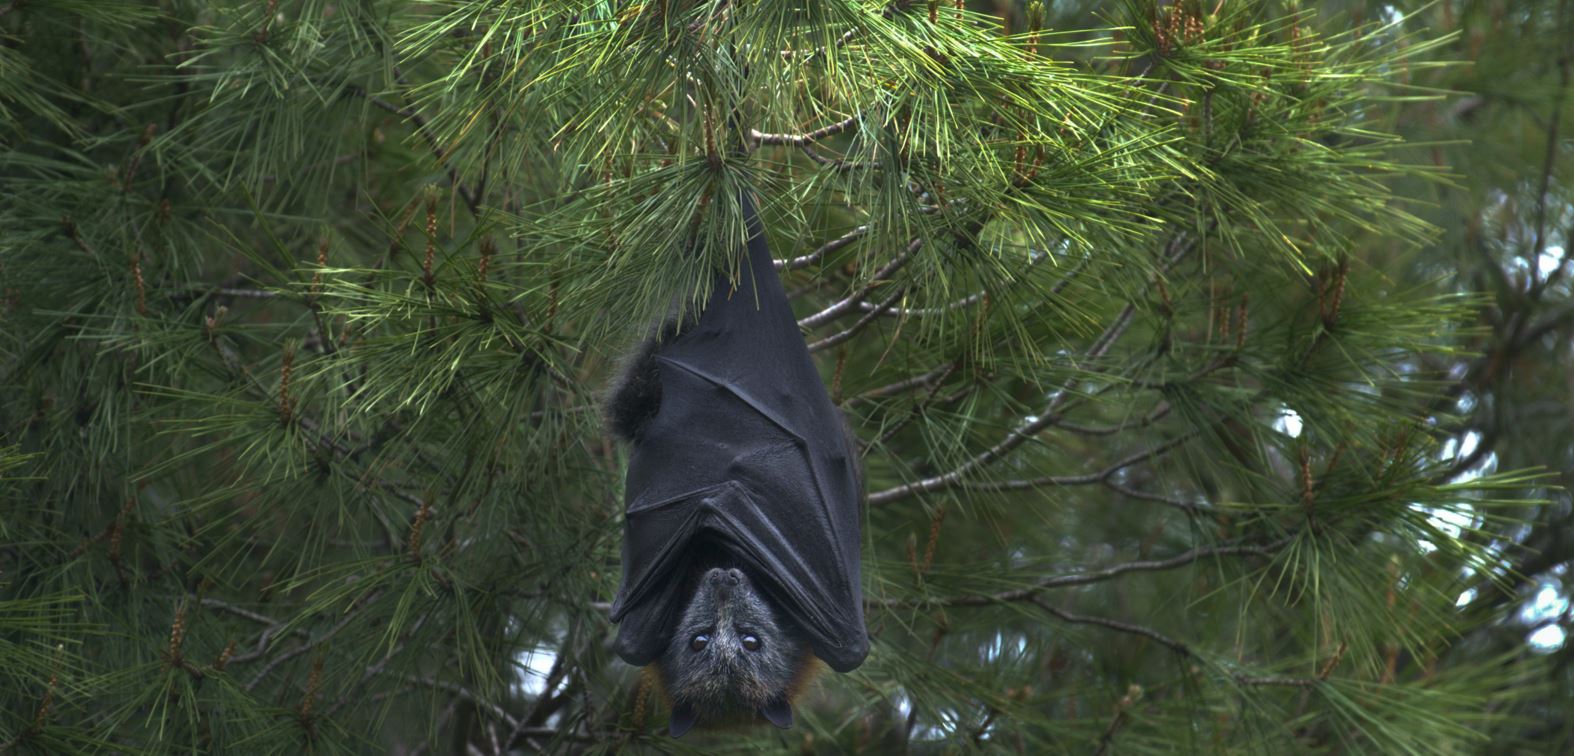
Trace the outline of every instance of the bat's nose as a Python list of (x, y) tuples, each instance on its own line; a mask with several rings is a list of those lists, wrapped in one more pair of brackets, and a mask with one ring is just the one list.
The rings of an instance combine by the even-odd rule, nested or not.
[(706, 573), (706, 581), (719, 587), (722, 586), (734, 587), (743, 583), (743, 575), (741, 571), (735, 568), (726, 569), (718, 568), (713, 568)]
[(733, 593), (744, 581), (742, 572), (735, 568), (726, 569), (718, 568), (712, 568), (706, 574), (705, 579), (718, 596), (724, 598), (730, 597)]

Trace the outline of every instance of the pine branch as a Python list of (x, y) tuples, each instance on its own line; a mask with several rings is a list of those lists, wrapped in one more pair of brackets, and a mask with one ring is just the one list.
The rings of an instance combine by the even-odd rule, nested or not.
[[(860, 29), (854, 28), (843, 33), (833, 45), (839, 49), (843, 47), (859, 33)], [(806, 64), (812, 61), (815, 57), (824, 55), (827, 51), (825, 47), (818, 46), (804, 55), (802, 63)], [(778, 53), (784, 61), (791, 61), (795, 56), (795, 51), (789, 50), (783, 50)]]
[(964, 481), (956, 484), (969, 490), (990, 491), (1007, 491), (1049, 487), (1100, 484), (1109, 480), (1118, 472), (1134, 465), (1160, 457), (1199, 435), (1199, 431), (1194, 430), (1115, 462), (1098, 472), (1079, 475), (1053, 475), (1030, 479), (1017, 479), (971, 482)]
[(809, 329), (827, 323), (852, 311), (871, 294), (874, 288), (885, 282), (893, 274), (907, 264), (924, 243), (922, 238), (914, 238), (902, 253), (875, 272), (867, 284), (847, 297), (814, 314), (802, 318), (797, 322), (800, 328)]
[[(1073, 624), (1080, 624), (1101, 627), (1122, 633), (1144, 637), (1168, 648), (1181, 656), (1206, 661), (1190, 645), (1145, 626), (1129, 622), (1089, 615), (1077, 614), (1043, 602), (1036, 597), (1029, 601), (1058, 619)], [(1233, 682), (1245, 686), (1292, 687), (1308, 688), (1315, 687), (1324, 682), (1315, 678), (1302, 678), (1283, 676), (1260, 676), (1237, 673), (1229, 676)]]
[(927, 388), (942, 382), (958, 368), (958, 363), (952, 360), (929, 371), (866, 391), (845, 401), (842, 406), (849, 408), (864, 403), (918, 389)]
[(346, 612), (344, 617), (321, 635), (273, 658), (243, 687), (247, 691), (253, 690), (280, 665), (303, 654), (307, 653), (330, 640), (351, 623), (360, 620), (365, 610), (383, 595), (379, 590), (358, 601), (355, 606)]
[[(285, 623), (270, 617), (213, 598), (202, 598), (201, 606), (218, 609), (250, 620), (266, 626), (259, 636), (253, 651), (243, 654), (232, 656), (228, 659), (228, 665), (243, 664), (262, 658), (267, 652), (268, 645), (277, 633), (285, 628)], [(290, 633), (309, 641), (309, 633), (302, 629), (295, 629)]]
[(920, 597), (913, 599), (865, 600), (867, 605), (885, 607), (912, 606), (921, 608), (987, 606), (1002, 603), (1034, 600), (1040, 593), (1052, 589), (1087, 585), (1111, 580), (1129, 573), (1165, 571), (1187, 566), (1206, 558), (1235, 556), (1273, 559), (1283, 547), (1293, 540), (1293, 536), (1266, 544), (1253, 544), (1247, 543), (1195, 548), (1169, 558), (1157, 560), (1137, 560), (1115, 564), (1100, 569), (1043, 578), (1030, 586), (988, 594), (945, 597)]
[(279, 296), (277, 292), (262, 290), (231, 288), (222, 288), (213, 290), (214, 293), (224, 296), (240, 298), (244, 298), (267, 299)]
[[(882, 315), (901, 318), (935, 316), (968, 308), (984, 300), (989, 294), (984, 291), (980, 291), (939, 306), (923, 308), (884, 307), (866, 302), (861, 302), (858, 307), (865, 312), (872, 312)], [(1049, 256), (1046, 252), (1035, 252), (1030, 254), (1024, 272), (1031, 269)], [(1050, 296), (1058, 295), (1070, 281), (1069, 275), (1058, 282), (1046, 293)]]
[(819, 165), (841, 172), (872, 169), (882, 167), (878, 162), (850, 162), (844, 157), (827, 157), (807, 144), (802, 144), (798, 149), (806, 156)]
[(987, 294), (983, 292), (977, 292), (967, 296), (939, 306), (920, 308), (884, 307), (866, 302), (860, 303), (859, 307), (862, 311), (879, 315), (901, 318), (936, 316), (968, 308), (983, 300)]
[(1192, 657), (1197, 656), (1189, 645), (1147, 627), (1133, 623), (1100, 617), (1074, 613), (1046, 603), (1035, 596), (1027, 600), (1060, 620), (1073, 624), (1081, 624), (1101, 627), (1123, 633), (1141, 636), (1154, 641), (1183, 656)]
[(808, 348), (810, 352), (820, 351), (843, 343), (857, 334), (879, 317), (899, 299), (906, 293), (906, 288), (898, 286), (892, 293), (852, 325), (837, 333), (822, 339), (809, 343)]
[(341, 696), (326, 712), (324, 716), (331, 718), (338, 712), (352, 703), (356, 692), (385, 670), (388, 664), (406, 649), (410, 640), (417, 634), (426, 621), (427, 617), (420, 617), (402, 634), (403, 638), (398, 645), (386, 652), (380, 660), (366, 667), (358, 680), (347, 689)]
[(519, 721), (497, 704), (476, 694), (462, 685), (422, 676), (405, 674), (389, 673), (390, 676), (418, 685), (444, 691), (456, 695), (458, 699), (468, 702), (485, 710), (498, 720), (512, 728), (520, 729)]
[[(271, 399), (271, 393), (240, 361), (239, 357), (213, 330), (216, 324), (210, 321), (208, 335), (209, 344), (220, 356), (223, 363), (233, 378), (242, 382), (251, 388), (255, 394), (265, 399)], [(337, 459), (351, 460), (367, 449), (354, 450), (340, 442), (337, 438), (323, 431), (320, 424), (312, 417), (298, 411), (292, 414), (292, 421), (304, 431), (316, 436), (315, 441), (320, 448), (333, 454)], [(414, 495), (379, 477), (364, 474), (352, 477), (360, 484), (371, 483), (374, 487), (419, 507), (425, 503), (421, 497)]]
[(801, 146), (815, 142), (826, 137), (838, 134), (855, 125), (859, 116), (855, 114), (843, 120), (832, 123), (818, 129), (800, 134), (772, 133), (764, 133), (751, 128), (749, 134), (752, 141), (758, 145), (778, 145)]
[[(1047, 406), (1038, 414), (1038, 418), (1013, 431), (997, 444), (945, 473), (869, 494), (867, 501), (871, 505), (882, 505), (955, 485), (973, 470), (987, 465), (1003, 457), (1060, 420), (1061, 406), (1072, 393), (1079, 378), (1074, 378), (1057, 390)], [(1101, 358), (1126, 330), (1136, 310), (1136, 302), (1127, 304), (1088, 349), (1083, 358), (1083, 362), (1092, 362)], [(1192, 243), (1186, 234), (1179, 234), (1169, 243), (1161, 266), (1150, 283), (1166, 272), (1191, 249)]]
[[(1562, 265), (1550, 273), (1546, 282), (1539, 282), (1539, 258), (1544, 252), (1547, 202), (1558, 154), (1558, 135), (1565, 98), (1569, 87), (1571, 60), (1568, 53), (1556, 59), (1559, 76), (1559, 83), (1551, 105), (1551, 113), (1547, 130), (1545, 153), (1541, 170), (1533, 226), (1533, 241), (1528, 257), (1528, 273), (1531, 279), (1530, 292), (1534, 298), (1545, 286), (1552, 283), (1554, 274), (1562, 269)], [(1565, 250), (1565, 261), (1570, 254)]]
[(828, 241), (809, 254), (793, 258), (779, 259), (773, 261), (777, 270), (792, 270), (807, 267), (818, 262), (827, 254), (840, 249), (850, 244), (867, 233), (869, 229), (867, 225), (859, 225), (850, 231), (835, 239)]
[(1062, 430), (1079, 435), (1096, 436), (1107, 436), (1147, 427), (1169, 415), (1173, 407), (1166, 401), (1159, 401), (1153, 410), (1146, 414), (1135, 423), (1129, 424), (1092, 426), (1066, 422), (1059, 423), (1057, 427)]
[(1113, 479), (1107, 479), (1101, 482), (1106, 487), (1128, 498), (1159, 503), (1178, 509), (1190, 516), (1201, 514), (1205, 510), (1204, 506), (1196, 502), (1165, 495), (1141, 491), (1132, 488)]
[(456, 168), (450, 163), (447, 153), (432, 134), (426, 118), (412, 109), (401, 107), (369, 92), (357, 85), (350, 85), (349, 89), (379, 108), (407, 119), (414, 125), (417, 133), (426, 143), (439, 163), (445, 170), (451, 184), (464, 202), (472, 217), (479, 217), (480, 197), (463, 182)]

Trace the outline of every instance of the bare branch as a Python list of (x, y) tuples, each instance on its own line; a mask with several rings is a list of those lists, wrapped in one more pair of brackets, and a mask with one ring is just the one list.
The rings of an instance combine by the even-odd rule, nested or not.
[(1278, 686), (1311, 688), (1323, 681), (1313, 678), (1298, 678), (1282, 676), (1261, 676), (1237, 675), (1232, 678), (1239, 684), (1251, 686)]
[[(856, 35), (861, 29), (854, 27), (843, 33), (839, 39), (834, 43), (837, 48), (841, 48)], [(824, 47), (816, 47), (806, 53), (803, 59), (803, 63), (807, 63), (815, 57), (819, 55), (823, 55), (826, 51)], [(796, 56), (796, 51), (790, 50), (781, 50), (780, 54), (783, 60), (788, 61), (792, 60)]]
[(799, 145), (799, 150), (816, 163), (840, 171), (858, 170), (879, 167), (877, 162), (852, 162), (843, 157), (827, 157), (807, 144)]
[[(1147, 638), (1167, 647), (1181, 655), (1201, 660), (1201, 656), (1187, 644), (1145, 626), (1102, 617), (1077, 614), (1033, 599), (1032, 603), (1059, 619), (1068, 623), (1092, 625)], [(1301, 678), (1281, 676), (1256, 676), (1237, 673), (1229, 676), (1237, 684), (1251, 686), (1314, 687), (1324, 681), (1314, 678)]]
[(826, 323), (854, 310), (872, 293), (873, 289), (906, 264), (924, 244), (923, 238), (914, 238), (903, 252), (877, 271), (866, 285), (847, 297), (816, 313), (799, 320), (797, 325), (801, 328), (813, 328)]
[(1163, 390), (1177, 385), (1193, 383), (1222, 368), (1229, 367), (1238, 363), (1237, 355), (1232, 353), (1216, 358), (1201, 368), (1176, 379), (1172, 379), (1161, 381), (1152, 381), (1140, 379), (1134, 379), (1129, 382), (1130, 387), (1154, 390)]
[(218, 288), (214, 289), (198, 288), (194, 292), (239, 298), (264, 299), (275, 298), (281, 296), (278, 292), (270, 290), (238, 288)]
[(961, 299), (939, 306), (923, 308), (907, 308), (889, 307), (881, 308), (877, 305), (866, 302), (860, 303), (859, 308), (864, 311), (891, 317), (921, 317), (937, 315), (962, 309), (969, 307), (981, 301), (985, 296), (984, 292), (978, 292)]
[(773, 261), (777, 270), (792, 270), (807, 267), (816, 263), (827, 254), (850, 244), (867, 233), (869, 229), (867, 225), (860, 225), (841, 236), (827, 242), (809, 254), (793, 258), (781, 259)]
[[(231, 665), (248, 663), (260, 658), (266, 654), (269, 642), (285, 626), (283, 622), (259, 613), (212, 598), (204, 598), (200, 601), (202, 606), (227, 612), (266, 626), (260, 635), (253, 651), (231, 657), (228, 662)], [(309, 635), (305, 630), (297, 629), (292, 634), (309, 639)]]
[(1198, 431), (1192, 431), (1140, 452), (1129, 456), (1110, 465), (1099, 472), (1079, 475), (1045, 476), (1039, 478), (973, 482), (962, 482), (957, 485), (971, 490), (992, 491), (1005, 491), (1058, 486), (1072, 486), (1098, 484), (1110, 479), (1116, 472), (1136, 464), (1162, 455), (1198, 435)]
[(1148, 638), (1180, 654), (1195, 657), (1195, 653), (1187, 644), (1146, 627), (1132, 623), (1096, 616), (1077, 614), (1032, 598), (1031, 602), (1057, 618), (1069, 623), (1092, 625)]
[(259, 613), (212, 598), (203, 598), (200, 602), (202, 606), (221, 610), (261, 624), (276, 627), (284, 624), (280, 621)]
[(1203, 511), (1203, 506), (1195, 502), (1179, 498), (1136, 490), (1111, 478), (1100, 482), (1108, 488), (1129, 498), (1160, 503), (1179, 509), (1189, 514), (1194, 515)]
[(1555, 168), (1559, 142), (1558, 138), (1561, 115), (1570, 80), (1570, 59), (1566, 56), (1558, 58), (1559, 86), (1551, 107), (1551, 115), (1547, 133), (1544, 161), (1540, 179), (1534, 224), (1533, 243), (1528, 255), (1528, 271), (1533, 283), (1530, 288), (1533, 295), (1539, 294), (1543, 284), (1534, 281), (1539, 269), (1538, 260), (1543, 251), (1545, 240), (1545, 225), (1548, 195)]
[(1088, 426), (1065, 422), (1058, 423), (1058, 427), (1063, 430), (1080, 435), (1099, 436), (1112, 435), (1127, 431), (1146, 427), (1168, 415), (1172, 408), (1168, 402), (1160, 401), (1153, 410), (1134, 423), (1105, 426)]
[(895, 301), (906, 293), (905, 287), (898, 287), (888, 297), (868, 312), (851, 326), (844, 330), (823, 339), (810, 343), (807, 348), (812, 352), (819, 351), (840, 344), (851, 338), (880, 316), (893, 305)]
[(914, 389), (925, 388), (943, 381), (958, 368), (957, 361), (951, 361), (924, 373), (871, 389), (844, 401), (844, 407), (851, 407), (866, 402), (895, 395)]
[(498, 705), (481, 697), (462, 685), (432, 678), (401, 674), (390, 675), (408, 682), (448, 692), (485, 710), (497, 719), (515, 729), (519, 729), (519, 721)]
[(243, 688), (249, 692), (258, 685), (277, 667), (287, 661), (310, 651), (331, 639), (352, 622), (359, 619), (362, 611), (381, 597), (381, 592), (370, 595), (363, 599), (336, 624), (318, 637), (272, 659)]
[[(939, 306), (923, 308), (908, 308), (890, 307), (882, 310), (876, 305), (866, 302), (860, 303), (859, 308), (866, 312), (878, 312), (883, 315), (893, 317), (920, 317), (938, 315), (970, 307), (984, 299), (989, 294), (983, 290), (959, 299)], [(1057, 282), (1048, 292), (1048, 296), (1057, 296), (1079, 269), (1087, 263), (1085, 259), (1080, 261), (1077, 268)], [(1045, 252), (1035, 252), (1029, 256), (1024, 272), (1050, 256)]]
[(985, 606), (1002, 603), (1031, 600), (1044, 591), (1052, 589), (1087, 585), (1111, 580), (1128, 573), (1165, 571), (1190, 565), (1205, 558), (1235, 556), (1252, 556), (1272, 558), (1289, 542), (1290, 537), (1268, 544), (1231, 544), (1209, 547), (1199, 547), (1164, 559), (1123, 562), (1098, 569), (1043, 578), (1030, 586), (988, 594), (906, 600), (889, 600), (869, 603), (884, 606), (915, 606), (923, 608), (934, 607)]
[(751, 140), (760, 145), (776, 145), (803, 146), (842, 132), (856, 124), (859, 116), (855, 114), (843, 120), (832, 123), (813, 131), (802, 134), (772, 133), (764, 133), (751, 128), (749, 132)]

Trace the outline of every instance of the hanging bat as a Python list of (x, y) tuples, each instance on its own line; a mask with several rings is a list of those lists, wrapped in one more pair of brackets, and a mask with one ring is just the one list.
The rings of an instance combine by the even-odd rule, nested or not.
[(765, 720), (781, 728), (792, 725), (791, 703), (822, 662), (840, 673), (857, 668), (868, 654), (860, 581), (862, 481), (855, 445), (839, 410), (834, 406), (809, 355), (772, 262), (751, 197), (740, 197), (749, 240), (736, 282), (718, 273), (710, 298), (698, 318), (666, 324), (631, 357), (605, 408), (611, 430), (628, 444), (622, 579), (610, 616), (619, 626), (615, 650), (630, 665), (652, 665), (673, 706), (668, 733), (679, 737), (694, 726)]

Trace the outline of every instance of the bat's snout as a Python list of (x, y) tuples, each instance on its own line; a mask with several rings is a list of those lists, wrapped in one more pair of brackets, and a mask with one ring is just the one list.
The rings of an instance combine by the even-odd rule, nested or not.
[(719, 596), (725, 597), (730, 595), (740, 586), (744, 584), (744, 577), (742, 572), (735, 568), (726, 569), (714, 568), (707, 572), (706, 579)]

